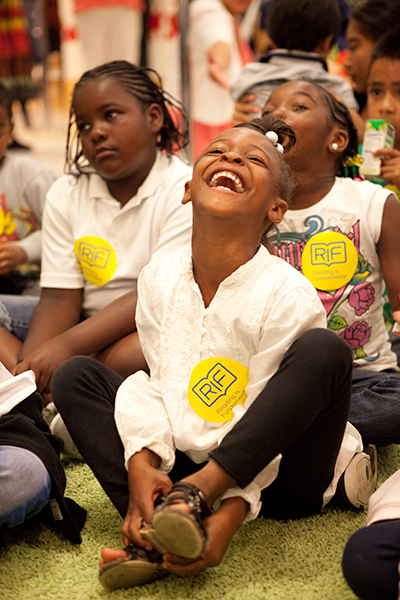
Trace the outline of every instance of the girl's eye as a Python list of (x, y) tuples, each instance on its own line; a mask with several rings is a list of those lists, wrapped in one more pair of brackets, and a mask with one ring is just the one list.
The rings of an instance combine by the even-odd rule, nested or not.
[(77, 129), (80, 134), (84, 132), (89, 130), (89, 124), (87, 123), (76, 123)]
[(307, 110), (307, 108), (306, 106), (301, 104), (298, 104), (293, 107), (293, 110), (297, 112)]
[(378, 88), (370, 88), (372, 89), (368, 90), (368, 94), (376, 98), (382, 95), (382, 90)]
[(255, 156), (250, 156), (249, 159), (250, 161), (254, 162), (263, 166), (265, 166), (265, 164), (263, 160), (259, 157)]
[(110, 120), (116, 117), (118, 113), (114, 110), (109, 110), (111, 111), (107, 111), (106, 116), (107, 119)]
[(216, 155), (222, 154), (223, 151), (221, 149), (217, 148), (213, 148), (208, 151), (208, 154), (213, 154), (211, 155), (218, 154)]

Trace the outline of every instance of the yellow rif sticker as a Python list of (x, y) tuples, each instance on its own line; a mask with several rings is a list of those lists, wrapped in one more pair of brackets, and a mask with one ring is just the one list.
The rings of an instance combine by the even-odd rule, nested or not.
[(342, 233), (330, 231), (317, 234), (308, 241), (302, 253), (302, 269), (303, 273), (315, 287), (316, 289), (324, 291), (333, 291), (338, 289), (347, 284), (352, 278), (357, 269), (358, 259), (357, 251), (354, 245), (350, 239)]
[(248, 368), (236, 361), (222, 357), (214, 357), (203, 360), (194, 367), (190, 379), (188, 393), (189, 402), (194, 411), (203, 419), (216, 423), (222, 423), (230, 421), (233, 416), (233, 407), (244, 403), (247, 397), (244, 390), (248, 382)]
[(85, 236), (75, 241), (74, 250), (79, 262), (85, 278), (94, 285), (99, 287), (103, 286), (109, 282), (115, 271), (117, 263), (115, 252), (109, 243), (100, 237), (94, 236)]

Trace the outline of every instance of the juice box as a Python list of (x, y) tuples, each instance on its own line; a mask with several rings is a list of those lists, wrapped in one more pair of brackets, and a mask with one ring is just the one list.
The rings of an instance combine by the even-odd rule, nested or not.
[(368, 179), (377, 180), (381, 172), (380, 165), (381, 161), (379, 157), (373, 156), (373, 152), (381, 148), (388, 147), (393, 148), (395, 139), (395, 127), (386, 120), (374, 119), (366, 122), (362, 153), (363, 162), (358, 171)]

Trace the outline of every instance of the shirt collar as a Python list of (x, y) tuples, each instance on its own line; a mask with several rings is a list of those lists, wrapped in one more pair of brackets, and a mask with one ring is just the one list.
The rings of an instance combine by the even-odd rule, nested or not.
[(276, 49), (278, 50), (272, 50), (264, 54), (259, 58), (258, 62), (265, 63), (269, 62), (272, 58), (277, 57), (281, 57), (294, 59), (321, 63), (324, 69), (324, 70), (328, 71), (328, 66), (326, 60), (320, 55), (316, 53), (311, 52), (307, 52), (296, 50)]
[[(171, 158), (165, 154), (157, 151), (156, 158), (154, 163), (148, 175), (143, 183), (139, 188), (136, 194), (127, 202), (123, 208), (136, 206), (140, 204), (147, 198), (154, 195), (159, 187), (165, 182), (166, 172)], [(117, 202), (110, 193), (106, 182), (98, 174), (91, 174), (88, 187), (88, 194), (90, 199), (105, 198)]]

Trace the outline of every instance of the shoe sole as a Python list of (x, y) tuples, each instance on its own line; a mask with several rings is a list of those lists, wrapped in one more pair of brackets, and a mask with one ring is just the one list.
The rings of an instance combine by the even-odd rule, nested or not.
[(165, 576), (168, 572), (161, 565), (140, 560), (128, 560), (121, 558), (111, 563), (107, 563), (100, 568), (99, 579), (103, 587), (110, 591), (123, 588), (127, 588), (142, 585), (148, 583)]
[(203, 553), (205, 545), (205, 538), (203, 533), (193, 518), (179, 510), (169, 509), (165, 509), (154, 514), (152, 520), (152, 526), (158, 539), (163, 547), (170, 553), (184, 558), (193, 559), (197, 558)]

